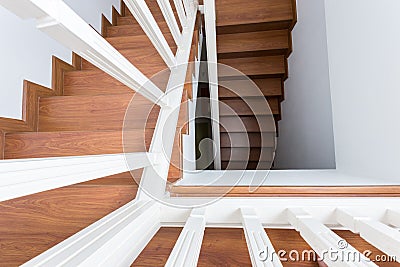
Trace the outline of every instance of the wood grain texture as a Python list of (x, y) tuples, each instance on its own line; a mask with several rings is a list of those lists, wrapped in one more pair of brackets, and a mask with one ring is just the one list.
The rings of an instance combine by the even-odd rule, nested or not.
[[(160, 72), (165, 70), (169, 77), (169, 70), (167, 66), (155, 48), (150, 44), (148, 45), (150, 46), (141, 48), (129, 49), (119, 50), (120, 53), (145, 75), (149, 78), (151, 78), (156, 74)], [(82, 65), (83, 70), (98, 70), (98, 68), (91, 64), (86, 61), (83, 61), (83, 67)]]
[[(226, 148), (222, 147), (221, 150), (221, 160), (224, 161), (266, 161), (271, 162), (273, 159), (273, 152), (272, 148), (244, 148), (230, 147)], [(263, 154), (261, 158), (260, 159), (261, 154), (261, 150), (262, 150)]]
[[(248, 80), (236, 80), (222, 81), (219, 87), (219, 97), (222, 98), (242, 97), (259, 96), (283, 96), (283, 84), (281, 78), (267, 78), (263, 79), (252, 79), (252, 82)], [(252, 83), (253, 81), (255, 85)]]
[(292, 1), (290, 0), (255, 0), (251, 1), (229, 0), (216, 0), (216, 10), (217, 26), (225, 26), (247, 24), (253, 24), (270, 22), (291, 21), (295, 18), (293, 18)]
[(146, 267), (164, 266), (182, 230), (182, 228), (172, 228), (162, 227), (156, 234), (153, 238), (147, 245), (144, 250), (140, 253), (139, 257), (131, 264), (131, 266)]
[(217, 36), (217, 46), (218, 58), (227, 58), (248, 57), (285, 54), (288, 52), (289, 46), (288, 30), (278, 30), (274, 31), (265, 31), (251, 32), (228, 34), (221, 34)]
[(37, 158), (48, 157), (73, 156), (79, 156), (101, 154), (114, 154), (126, 152), (144, 152), (148, 150), (153, 133), (153, 129), (146, 129), (146, 133), (143, 129), (136, 129), (127, 131), (123, 133), (120, 131), (85, 131), (63, 132), (34, 132), (12, 133), (6, 134), (6, 140), (4, 152), (5, 159)]
[(68, 72), (65, 74), (64, 89), (64, 95), (68, 96), (75, 95), (91, 95), (114, 94), (121, 94), (132, 93), (133, 90), (121, 83), (119, 81), (100, 70), (96, 69), (97, 70), (77, 71)]
[(274, 147), (275, 143), (275, 133), (263, 132), (265, 133), (220, 133), (220, 144), (221, 148), (227, 148), (231, 147), (240, 148), (246, 148), (250, 147), (254, 148), (261, 147)]
[[(251, 264), (245, 239), (242, 228), (206, 228), (199, 259), (198, 266), (251, 266)], [(281, 250), (285, 252), (280, 255), (284, 267), (318, 267), (318, 258), (311, 248), (303, 239), (297, 231), (289, 229), (265, 229), (265, 230), (273, 245), (276, 252)], [(182, 229), (182, 228), (163, 227), (157, 233), (131, 266), (164, 266)], [(344, 238), (357, 249), (361, 251), (369, 250), (373, 253), (371, 259), (374, 260), (376, 255), (383, 255), (383, 253), (367, 243), (357, 235), (347, 231), (334, 231), (339, 235)], [(379, 266), (387, 267), (391, 266), (395, 267), (400, 265), (400, 264), (387, 262), (385, 263), (378, 263)], [(299, 260), (296, 259), (296, 254), (290, 251), (297, 251), (300, 256)], [(304, 260), (300, 257), (304, 251)]]
[(171, 188), (171, 193), (181, 196), (197, 196), (202, 197), (219, 195), (229, 192), (226, 196), (231, 197), (244, 197), (248, 196), (267, 197), (400, 197), (400, 186), (341, 186), (295, 186), (262, 186), (252, 193), (249, 193), (249, 188), (244, 186), (230, 187), (213, 187), (211, 186), (206, 189), (203, 187), (181, 187), (175, 186)]
[[(39, 110), (39, 130), (48, 132), (55, 131), (75, 131), (98, 130), (121, 130), (123, 126), (126, 110), (134, 94), (105, 95), (87, 96), (62, 96), (45, 98), (41, 98)], [(143, 129), (147, 121), (154, 124), (158, 116), (159, 108), (149, 101), (140, 95), (136, 94), (133, 99), (135, 104), (129, 111), (132, 115), (129, 116), (129, 120), (127, 127), (134, 129)], [(154, 106), (154, 112), (151, 111)]]
[(0, 131), (0, 160), (4, 159), (4, 155), (5, 139), (5, 135), (3, 131), (1, 129)]
[[(243, 128), (245, 128), (246, 132), (275, 132), (275, 124), (272, 116), (240, 116), (239, 118), (243, 124), (242, 126), (240, 122), (238, 124), (237, 118), (232, 116), (220, 116), (220, 122), (221, 126), (220, 128), (220, 132), (228, 132), (227, 129), (228, 128), (230, 132), (243, 132)], [(224, 126), (225, 124), (226, 128)]]
[[(271, 115), (271, 111), (275, 115), (280, 114), (280, 107), (279, 98), (275, 97), (268, 97), (266, 102), (263, 98), (261, 100), (260, 98), (246, 99), (246, 103), (243, 99), (235, 98), (225, 99), (221, 99), (220, 107), (220, 116), (243, 115), (243, 116), (264, 115)], [(269, 109), (267, 105), (267, 104), (269, 104)]]
[[(248, 76), (259, 76), (284, 77), (286, 74), (286, 69), (285, 64), (286, 60), (285, 56), (271, 56), (255, 57), (220, 59), (219, 58), (218, 63), (224, 64), (236, 69)], [(219, 73), (217, 74), (221, 77), (228, 77), (234, 75), (238, 75), (228, 69), (224, 68), (219, 68)]]
[(244, 234), (242, 229), (213, 228), (206, 228), (200, 253), (198, 264), (199, 267), (220, 266), (251, 266), (251, 263)]
[(17, 266), (34, 257), (48, 249), (108, 214), (133, 199), (136, 194), (136, 186), (71, 186), (45, 192), (0, 203), (0, 237), (1, 254), (0, 261), (0, 266)]
[[(133, 36), (124, 36), (112, 37), (106, 38), (107, 41), (114, 46), (117, 50), (128, 49), (147, 48), (152, 45), (147, 35), (135, 35)], [(166, 40), (173, 52), (174, 53), (175, 53), (177, 48), (172, 36), (172, 34), (168, 33), (169, 34), (164, 34), (164, 36)]]
[(375, 262), (378, 266), (383, 267), (400, 267), (400, 263), (392, 261), (375, 261), (383, 258), (381, 257), (384, 256), (389, 256), (367, 242), (358, 235), (353, 233), (349, 231), (338, 231), (334, 231), (334, 232), (344, 239), (351, 245), (355, 248), (362, 253), (366, 251), (370, 251), (372, 255), (369, 255), (369, 259), (370, 259)]
[(101, 34), (103, 37), (107, 37), (107, 28), (112, 26), (112, 24), (107, 18), (104, 14), (102, 14), (101, 21)]

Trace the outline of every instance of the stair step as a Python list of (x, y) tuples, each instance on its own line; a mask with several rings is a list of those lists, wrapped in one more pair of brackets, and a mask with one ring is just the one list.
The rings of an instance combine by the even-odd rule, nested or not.
[[(40, 98), (39, 115), (39, 131), (51, 132), (52, 131), (81, 131), (104, 130), (121, 130), (123, 125), (126, 110), (133, 96), (135, 105), (134, 113), (136, 112), (135, 116), (131, 115), (128, 127), (134, 129), (144, 128), (147, 121), (147, 128), (154, 128), (158, 116), (159, 108), (139, 94), (130, 93), (132, 94), (103, 95), (87, 96), (60, 96), (44, 98)], [(153, 107), (153, 111), (149, 112)]]
[[(251, 147), (275, 147), (275, 134), (273, 133), (263, 132), (265, 133), (220, 133), (220, 144), (221, 148), (238, 147), (242, 147), (246, 148)], [(261, 137), (262, 134), (262, 139)]]
[[(238, 70), (248, 76), (260, 76), (264, 78), (269, 77), (286, 77), (286, 58), (282, 54), (277, 56), (248, 57), (244, 58), (222, 59), (217, 60), (219, 63), (227, 65)], [(227, 68), (219, 68), (219, 72), (218, 75), (224, 79), (224, 77), (238, 76), (238, 74)]]
[(135, 198), (137, 190), (137, 185), (106, 186), (69, 186), (11, 200), (2, 202), (0, 206), (0, 236), (2, 237), (0, 241), (2, 256), (0, 262), (0, 266), (18, 266), (52, 247), (127, 203)]
[(93, 70), (77, 71), (70, 71), (64, 73), (64, 96), (79, 95), (90, 95), (113, 94), (126, 94), (133, 93), (133, 90), (123, 84), (114, 78), (102, 71), (98, 69)]
[[(228, 80), (220, 82), (219, 91), (219, 98), (237, 98), (238, 96), (242, 97), (261, 96), (283, 96), (283, 83), (281, 78), (266, 78), (264, 79), (253, 79), (252, 82), (249, 80)], [(255, 84), (254, 86), (253, 81)]]
[(250, 1), (232, 0), (216, 0), (216, 18), (218, 30), (218, 33), (225, 33), (240, 32), (275, 29), (289, 29), (295, 19), (294, 11), (295, 11), (292, 0), (254, 0)]
[(289, 48), (289, 30), (279, 30), (275, 31), (248, 32), (246, 33), (222, 34), (217, 36), (218, 59), (226, 58), (249, 57), (271, 55), (287, 55)]
[[(126, 152), (144, 152), (148, 150), (153, 133), (153, 129), (146, 129), (146, 133), (141, 129), (136, 129), (125, 132), (117, 131), (92, 131), (58, 132), (35, 132), (13, 133), (7, 133), (4, 154), (6, 159), (37, 158), (46, 157), (77, 156), (103, 154), (114, 154)], [(123, 146), (123, 136), (125, 137)]]
[(239, 116), (241, 117), (233, 116), (227, 116), (221, 115), (220, 120), (221, 127), (220, 128), (220, 132), (227, 132), (231, 133), (236, 132), (244, 132), (244, 127), (246, 132), (275, 132), (275, 122), (273, 116)]
[(258, 169), (259, 170), (268, 170), (270, 169), (272, 165), (271, 164), (273, 163), (266, 161), (248, 161), (250, 162), (242, 161), (221, 161), (221, 168), (224, 170), (250, 170), (254, 170)]
[[(168, 79), (170, 72), (168, 67), (155, 48), (149, 43), (148, 47), (144, 47), (140, 48), (119, 50), (120, 53), (127, 59), (138, 69), (146, 76), (150, 79), (155, 75), (162, 72), (163, 80), (165, 80), (164, 87), (159, 89), (165, 89)], [(99, 70), (98, 68), (85, 60), (82, 63), (82, 70)]]
[[(107, 37), (129, 36), (141, 35), (145, 35), (145, 33), (141, 27), (138, 23), (134, 21), (133, 16), (131, 21), (136, 23), (130, 23), (126, 25), (125, 24), (114, 26), (107, 27)], [(165, 22), (157, 22), (158, 25), (162, 33), (167, 34), (165, 33), (170, 33), (168, 26)], [(123, 19), (125, 17), (123, 17), (119, 19)]]
[[(137, 35), (133, 36), (127, 36), (109, 37), (105, 39), (117, 49), (120, 50), (129, 49), (144, 48), (148, 48), (149, 46), (153, 46), (147, 35)], [(176, 54), (176, 45), (172, 36), (173, 35), (169, 33), (164, 35), (174, 54), (175, 52)]]
[[(272, 148), (238, 148), (234, 147), (236, 148), (221, 148), (221, 160), (224, 161), (267, 161), (271, 162), (273, 159), (273, 152)], [(261, 150), (263, 154), (261, 158), (260, 159)]]
[[(268, 97), (267, 100), (271, 110), (270, 112), (266, 102), (265, 98), (259, 97), (254, 98), (246, 98), (246, 102), (242, 99), (237, 98), (233, 99), (221, 99), (222, 103), (220, 103), (220, 116), (244, 115), (248, 116), (257, 115), (271, 115), (271, 112), (275, 115), (280, 115), (280, 108), (279, 99), (276, 97)], [(251, 107), (250, 109), (249, 104)]]

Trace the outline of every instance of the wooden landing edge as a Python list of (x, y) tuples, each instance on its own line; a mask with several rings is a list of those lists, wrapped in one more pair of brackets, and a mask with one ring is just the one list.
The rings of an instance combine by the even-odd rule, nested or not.
[(173, 186), (170, 190), (171, 196), (176, 197), (211, 197), (220, 196), (226, 192), (228, 192), (225, 197), (303, 197), (400, 197), (400, 186), (323, 186), (270, 186), (266, 187), (266, 186), (258, 188), (255, 192), (249, 193), (249, 186), (228, 187), (206, 186), (208, 187), (192, 186)]

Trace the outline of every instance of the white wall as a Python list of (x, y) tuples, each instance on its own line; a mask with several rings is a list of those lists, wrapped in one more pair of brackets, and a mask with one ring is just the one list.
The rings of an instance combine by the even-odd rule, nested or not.
[(336, 155), (337, 166), (340, 171), (351, 174), (370, 177), (389, 178), (399, 181), (400, 177), (400, 35), (400, 0), (386, 0), (382, 1), (370, 0), (326, 0), (326, 8), (330, 81), (332, 97)]
[(326, 35), (324, 1), (316, 0), (297, 0), (298, 21), (292, 33), (293, 41), (293, 52), (289, 59), (289, 77), (285, 84), (285, 100), (282, 104), (282, 119), (279, 123), (279, 133), (277, 153), (275, 164), (276, 168), (291, 169), (312, 169), (335, 168), (334, 141), (332, 123), (332, 112), (330, 90)]
[[(35, 28), (35, 22), (31, 20), (24, 21), (7, 10), (0, 6), (0, 25), (2, 25), (2, 39), (0, 43), (0, 55), (2, 63), (0, 66), (0, 117), (7, 117), (20, 119), (22, 115), (22, 81), (25, 79), (50, 87), (51, 85), (51, 56), (54, 55), (68, 62), (71, 62), (71, 51), (57, 43)], [(101, 14), (103, 13), (111, 20), (112, 5), (115, 5), (119, 10), (120, 0), (66, 0), (64, 1), (87, 22), (100, 31), (101, 27)]]

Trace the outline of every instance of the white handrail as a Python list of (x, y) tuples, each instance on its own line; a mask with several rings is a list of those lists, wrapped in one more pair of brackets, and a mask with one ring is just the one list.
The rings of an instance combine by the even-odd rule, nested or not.
[(177, 63), (174, 55), (158, 25), (155, 19), (147, 5), (145, 0), (124, 0), (124, 3), (140, 25), (169, 68), (173, 68)]
[(182, 0), (174, 0), (174, 4), (177, 11), (178, 15), (182, 28), (186, 27), (187, 23), (187, 19), (184, 8)]
[(133, 262), (159, 229), (160, 227), (160, 210), (157, 204), (153, 201), (146, 202), (142, 201), (132, 201), (62, 242), (22, 265), (26, 267), (31, 266), (115, 266), (128, 266)]
[[(144, 169), (138, 194), (139, 199), (143, 198), (147, 199), (151, 196), (160, 199), (164, 196), (174, 141), (182, 97), (188, 66), (188, 62), (191, 49), (193, 34), (196, 20), (196, 16), (188, 17), (188, 27), (183, 29), (181, 44), (178, 48), (176, 57), (177, 61), (177, 66), (171, 72), (166, 91), (166, 96), (169, 107), (161, 107), (152, 140), (149, 152), (159, 154), (159, 164), (155, 166), (149, 166)], [(196, 4), (192, 13), (194, 14), (197, 9)]]
[(178, 25), (176, 20), (170, 3), (169, 0), (157, 0), (157, 2), (160, 8), (169, 28), (174, 40), (177, 45), (180, 45), (180, 41), (182, 36)]
[[(85, 156), (44, 158), (13, 160), (4, 160), (0, 161), (0, 201), (3, 201), (70, 185), (84, 182), (132, 170), (137, 169), (156, 164), (156, 154), (142, 153), (99, 155)], [(130, 163), (128, 168), (125, 157), (129, 157)]]
[(7, 0), (0, 0), (0, 4), (22, 18), (33, 18), (37, 19), (37, 28), (46, 33), (91, 63), (132, 89), (143, 95), (154, 103), (161, 105), (167, 105), (162, 99), (164, 93), (140, 71), (134, 66), (110, 44), (92, 28), (66, 4), (60, 0), (25, 0), (21, 1)]
[(210, 98), (211, 115), (212, 133), (215, 151), (214, 152), (214, 167), (217, 171), (221, 169), (220, 141), (219, 109), (218, 86), (218, 69), (216, 34), (216, 21), (215, 4), (215, 0), (208, 0), (204, 2), (204, 18), (205, 22), (206, 44), (207, 51), (208, 71)]

